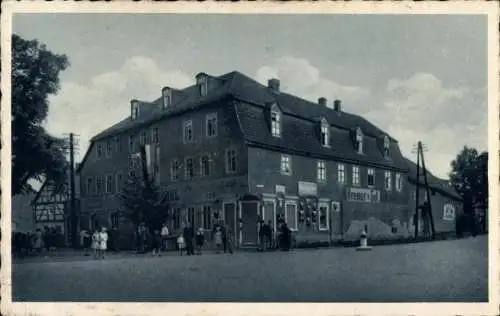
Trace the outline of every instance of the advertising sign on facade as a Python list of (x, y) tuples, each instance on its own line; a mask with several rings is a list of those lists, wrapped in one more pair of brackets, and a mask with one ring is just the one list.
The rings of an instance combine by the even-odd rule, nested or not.
[(352, 188), (347, 188), (346, 193), (347, 191), (347, 200), (350, 201), (356, 202), (373, 203), (380, 203), (380, 192), (381, 191), (372, 189)]
[(443, 214), (443, 220), (452, 221), (456, 220), (455, 219), (455, 207), (451, 204), (446, 204), (444, 205)]
[(298, 194), (301, 196), (317, 196), (317, 185), (316, 183), (308, 182), (300, 182), (299, 180), (298, 185)]

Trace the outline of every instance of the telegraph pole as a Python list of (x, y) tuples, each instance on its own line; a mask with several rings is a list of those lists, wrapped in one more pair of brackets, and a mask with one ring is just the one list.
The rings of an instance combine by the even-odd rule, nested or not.
[(74, 134), (70, 132), (69, 138), (70, 136), (70, 208), (71, 230), (71, 239), (73, 247), (78, 247), (77, 238), (77, 229), (78, 223), (77, 219), (76, 202), (75, 178), (75, 163), (74, 158), (75, 154), (74, 153), (75, 149), (74, 142)]

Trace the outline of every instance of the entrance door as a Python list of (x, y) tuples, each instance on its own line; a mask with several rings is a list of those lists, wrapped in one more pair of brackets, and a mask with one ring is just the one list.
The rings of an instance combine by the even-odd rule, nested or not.
[(259, 202), (242, 202), (241, 206), (241, 210), (242, 226), (243, 224), (241, 235), (242, 238), (241, 243), (244, 245), (254, 245), (258, 243), (258, 227), (257, 223), (258, 217), (258, 208)]
[(224, 221), (228, 228), (232, 230), (233, 232), (233, 237), (236, 233), (236, 207), (235, 203), (224, 203), (223, 205)]

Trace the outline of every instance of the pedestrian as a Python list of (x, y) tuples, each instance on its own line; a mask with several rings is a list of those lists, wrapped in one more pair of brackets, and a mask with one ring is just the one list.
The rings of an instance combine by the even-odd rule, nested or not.
[(152, 252), (153, 256), (157, 254), (159, 257), (161, 254), (161, 248), (162, 238), (159, 231), (155, 229), (152, 242), (152, 248), (153, 248)]
[(161, 246), (164, 251), (166, 251), (168, 248), (168, 242), (169, 230), (167, 224), (168, 223), (163, 223), (163, 225), (161, 229)]
[(184, 230), (183, 234), (185, 242), (187, 255), (193, 255), (194, 253), (194, 244), (193, 246), (194, 233), (193, 229), (189, 221), (184, 229)]
[(228, 248), (227, 243), (228, 245), (228, 238), (227, 234), (228, 232), (228, 228), (226, 224), (224, 222), (221, 226), (222, 236), (222, 241), (223, 245), (224, 253), (226, 253)]
[(99, 234), (99, 248), (100, 256), (103, 260), (105, 256), (105, 253), (107, 250), (108, 235), (107, 230), (104, 226), (101, 230), (101, 231)]
[(285, 251), (289, 251), (290, 250), (291, 242), (291, 232), (289, 228), (288, 227), (286, 222), (283, 222), (281, 226), (281, 250)]
[(177, 241), (178, 248), (179, 254), (181, 257), (183, 253), (183, 249), (184, 249), (186, 245), (185, 244), (185, 239), (183, 235), (183, 233), (182, 233), (178, 236)]
[(219, 225), (216, 229), (214, 236), (214, 239), (216, 248), (216, 252), (219, 253), (220, 253), (220, 249), (222, 245), (222, 231), (220, 226)]
[(261, 227), (259, 232), (260, 242), (261, 251), (265, 251), (268, 247), (271, 231), (271, 221), (267, 222), (269, 223), (264, 223)]
[(97, 229), (93, 231), (92, 238), (92, 247), (94, 254), (94, 258), (98, 259), (99, 250), (100, 246), (100, 242), (99, 241), (100, 235)]
[(203, 228), (200, 227), (197, 231), (195, 239), (196, 245), (197, 254), (200, 255), (201, 255), (202, 251), (202, 248), (205, 242), (204, 232)]
[(88, 256), (88, 249), (90, 246), (90, 236), (88, 231), (84, 229), (82, 229), (80, 233), (80, 237), (81, 243), (83, 250), (83, 254), (84, 256)]

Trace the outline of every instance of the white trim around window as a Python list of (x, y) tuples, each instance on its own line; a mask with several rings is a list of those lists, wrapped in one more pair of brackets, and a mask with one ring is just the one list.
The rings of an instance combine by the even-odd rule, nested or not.
[(187, 121), (183, 121), (183, 127), (182, 131), (183, 143), (189, 143), (193, 142), (193, 124), (192, 120), (185, 120)]
[[(320, 201), (318, 204), (318, 229), (321, 231), (328, 231), (329, 229), (329, 220), (330, 216), (329, 207), (329, 202), (325, 201)], [(321, 209), (324, 208), (326, 213), (325, 216), (326, 222), (324, 226), (321, 225)]]
[(391, 191), (392, 189), (392, 172), (390, 171), (385, 171), (384, 174), (384, 189), (388, 191)]
[(292, 173), (292, 158), (290, 155), (282, 154), (281, 157), (281, 167), (280, 167), (282, 175), (291, 175)]
[(345, 165), (339, 163), (337, 166), (337, 182), (344, 185), (346, 177), (345, 176)]
[[(297, 231), (298, 229), (298, 205), (296, 200), (286, 200), (285, 203), (285, 220), (287, 224), (289, 229), (293, 231)], [(294, 227), (290, 226), (290, 223), (288, 219), (288, 206), (292, 206), (294, 207), (295, 225)]]

